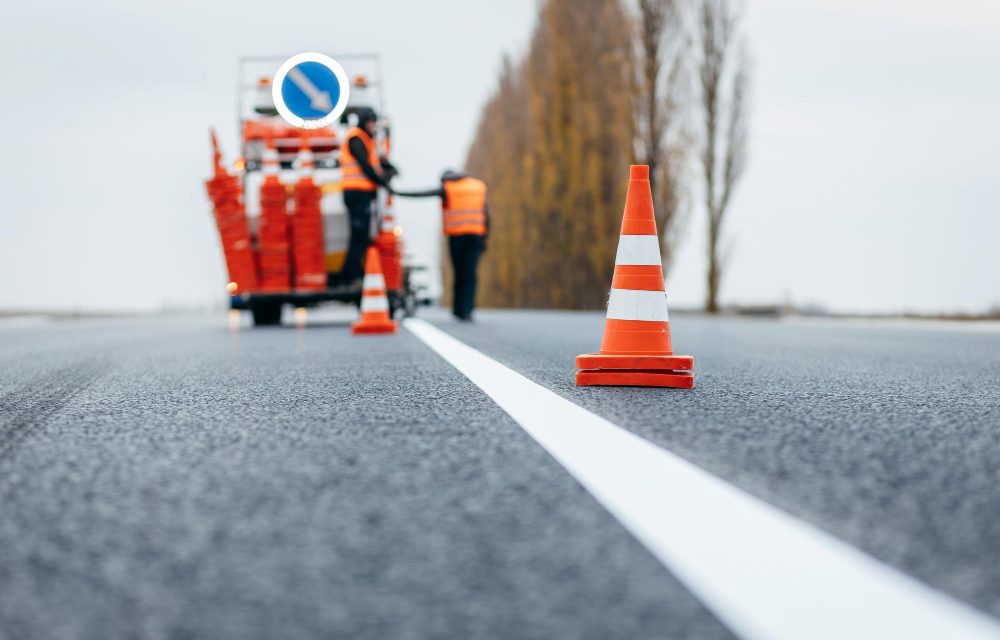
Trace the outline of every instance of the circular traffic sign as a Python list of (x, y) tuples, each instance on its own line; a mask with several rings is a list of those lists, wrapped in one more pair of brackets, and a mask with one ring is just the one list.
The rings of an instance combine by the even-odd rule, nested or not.
[(280, 66), (272, 81), (272, 97), (279, 114), (291, 125), (305, 129), (312, 129), (324, 127), (336, 121), (347, 107), (350, 86), (345, 70), (333, 59), (320, 53), (302, 53), (290, 58)]

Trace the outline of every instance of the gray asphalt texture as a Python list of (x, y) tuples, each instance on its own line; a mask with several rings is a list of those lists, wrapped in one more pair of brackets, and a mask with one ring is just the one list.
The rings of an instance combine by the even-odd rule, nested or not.
[[(0, 638), (724, 638), (730, 634), (685, 588), (475, 386), (404, 330), (397, 337), (351, 337), (344, 323), (231, 332), (219, 318), (94, 321), (0, 329)], [(475, 325), (456, 324), (441, 314), (425, 314), (438, 326), (528, 377), (916, 577), (998, 617), (1000, 609), (1000, 335), (675, 316), (674, 347), (697, 358), (696, 390), (575, 388), (572, 359), (599, 346), (603, 316), (589, 313), (481, 312)]]
[(640, 388), (575, 387), (573, 356), (598, 350), (602, 334), (603, 313), (481, 312), (474, 326), (438, 321), (449, 333), (550, 389), (911, 575), (994, 616), (1000, 617), (1000, 333), (859, 325), (673, 316), (670, 321), (675, 352), (695, 356), (697, 388), (687, 391)]
[(730, 634), (687, 590), (477, 388), (406, 331), (394, 337), (351, 337), (345, 324), (230, 332), (222, 320), (149, 319), (62, 323), (41, 327), (0, 329), (0, 638), (21, 640), (39, 638), (726, 638)]

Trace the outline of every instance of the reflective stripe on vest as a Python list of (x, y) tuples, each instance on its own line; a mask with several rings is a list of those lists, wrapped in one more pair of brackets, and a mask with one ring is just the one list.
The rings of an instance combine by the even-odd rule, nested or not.
[(466, 177), (458, 180), (444, 182), (445, 196), (443, 210), (443, 226), (445, 235), (486, 235), (486, 217), (485, 213), (486, 199), (486, 184), (475, 178)]
[(381, 168), (375, 144), (367, 132), (359, 127), (355, 127), (348, 131), (344, 142), (340, 148), (340, 161), (342, 173), (342, 190), (376, 191), (377, 184), (368, 179), (350, 151), (350, 141), (355, 137), (360, 138), (366, 147), (369, 162), (378, 172)]

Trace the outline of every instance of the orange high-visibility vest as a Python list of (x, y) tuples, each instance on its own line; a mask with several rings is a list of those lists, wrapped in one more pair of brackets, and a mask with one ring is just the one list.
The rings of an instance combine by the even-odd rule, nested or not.
[(346, 138), (340, 149), (340, 161), (342, 172), (342, 179), (341, 184), (343, 190), (376, 191), (378, 185), (366, 177), (361, 168), (350, 151), (350, 141), (355, 137), (360, 138), (367, 149), (369, 163), (378, 171), (381, 167), (375, 144), (368, 132), (359, 127), (354, 127), (348, 131)]
[(482, 236), (486, 234), (486, 215), (485, 211), (487, 190), (484, 182), (474, 178), (466, 177), (462, 179), (444, 182), (445, 197), (443, 201), (443, 219), (444, 233), (449, 236), (460, 235), (478, 235)]

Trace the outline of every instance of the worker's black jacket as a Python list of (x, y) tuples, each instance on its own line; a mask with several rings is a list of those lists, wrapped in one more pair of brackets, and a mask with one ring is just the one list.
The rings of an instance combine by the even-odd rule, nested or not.
[[(388, 187), (390, 176), (379, 172), (371, 165), (368, 159), (368, 151), (363, 141), (359, 137), (355, 136), (349, 140), (349, 151), (358, 164), (362, 172), (368, 179), (377, 184), (384, 187)], [(385, 163), (385, 169), (392, 169), (391, 165)]]

